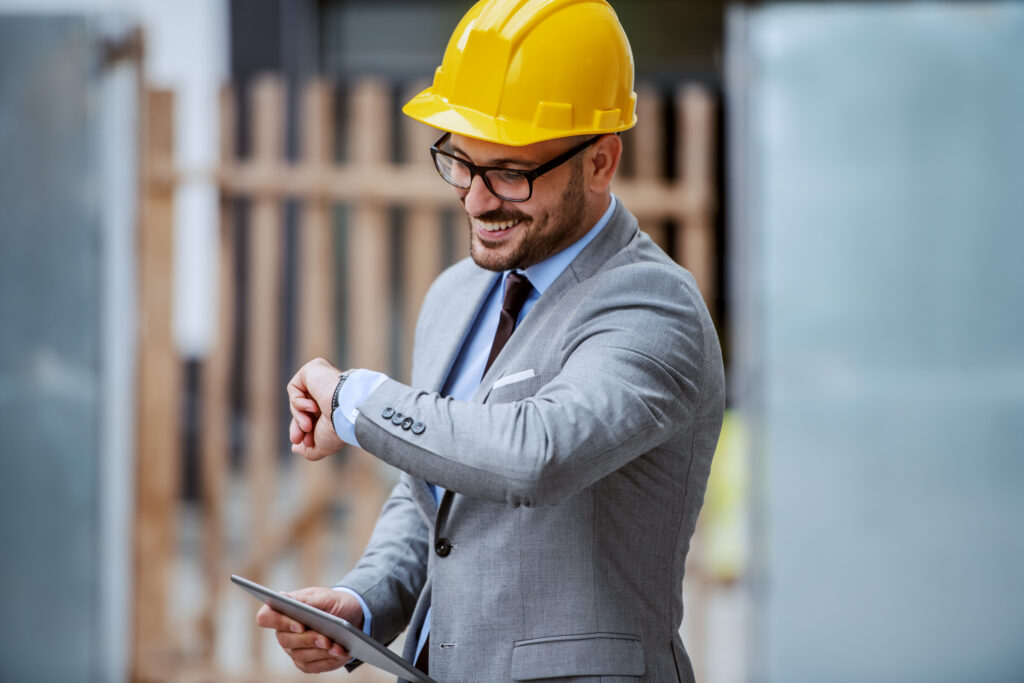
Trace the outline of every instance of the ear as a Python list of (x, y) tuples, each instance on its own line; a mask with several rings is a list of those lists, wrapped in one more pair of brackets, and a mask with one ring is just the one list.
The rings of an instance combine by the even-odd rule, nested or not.
[(622, 143), (620, 137), (614, 134), (607, 134), (602, 137), (593, 145), (585, 159), (585, 177), (590, 192), (601, 193), (607, 192), (621, 159), (622, 149)]

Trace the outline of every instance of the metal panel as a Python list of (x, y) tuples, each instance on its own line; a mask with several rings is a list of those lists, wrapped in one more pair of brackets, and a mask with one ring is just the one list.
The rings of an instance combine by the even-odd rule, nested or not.
[[(128, 352), (123, 310), (114, 314), (105, 302), (125, 294), (111, 291), (110, 283), (130, 284), (123, 262), (131, 258), (123, 246), (130, 225), (107, 202), (117, 196), (103, 178), (113, 168), (102, 144), (99, 37), (94, 27), (82, 18), (0, 16), (0, 263), (0, 481), (3, 489), (0, 498), (0, 597), (8, 625), (0, 642), (0, 679), (13, 681), (114, 680), (121, 678), (109, 655), (124, 650), (107, 640), (113, 635), (125, 636), (111, 610), (117, 595), (107, 581), (113, 541), (124, 558), (124, 538), (111, 538), (111, 514), (119, 514), (124, 525), (123, 505), (109, 505), (125, 494), (102, 475), (114, 452), (124, 455), (125, 439), (101, 431), (107, 404), (124, 405), (124, 398), (108, 395), (130, 384), (123, 357), (111, 358), (109, 348)], [(110, 221), (119, 223), (121, 248), (111, 251)], [(117, 131), (121, 145), (132, 145), (131, 129)]]
[(765, 681), (1017, 681), (1024, 666), (1020, 640), (1024, 627), (1024, 537), (1018, 527), (1024, 516), (1024, 296), (1024, 229), (1024, 78), (1024, 7), (1011, 3), (901, 3), (849, 5), (792, 4), (732, 11), (729, 29), (734, 191), (734, 391), (758, 437), (753, 455), (760, 487), (756, 507), (757, 617), (752, 672)]

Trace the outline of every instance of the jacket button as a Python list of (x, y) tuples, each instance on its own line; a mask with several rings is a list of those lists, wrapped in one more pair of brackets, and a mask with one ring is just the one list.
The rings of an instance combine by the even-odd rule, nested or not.
[(452, 547), (448, 539), (444, 538), (439, 538), (435, 544), (435, 550), (438, 556), (442, 557), (446, 557), (450, 554)]
[(409, 417), (406, 417), (401, 424), (402, 429), (409, 430), (412, 426), (414, 422), (413, 418)]
[(386, 407), (382, 412), (381, 417), (386, 420), (389, 419), (393, 416), (395, 411), (392, 407)]
[(411, 429), (413, 433), (417, 435), (422, 434), (425, 430), (425, 425), (421, 422), (417, 422), (412, 425)]
[(400, 425), (405, 417), (402, 413), (396, 412), (391, 419), (392, 423), (395, 425)]

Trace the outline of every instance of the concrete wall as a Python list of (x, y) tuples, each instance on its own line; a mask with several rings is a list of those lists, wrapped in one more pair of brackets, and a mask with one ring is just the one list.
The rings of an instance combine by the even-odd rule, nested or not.
[[(216, 95), (226, 69), (225, 3), (205, 0), (172, 3), (136, 0), (0, 0), (0, 201), (4, 207), (0, 231), (0, 430), (5, 436), (0, 449), (0, 540), (5, 548), (0, 565), (0, 590), (10, 621), (0, 648), (0, 681), (117, 681), (126, 678), (132, 635), (130, 619), (135, 433), (134, 427), (138, 117), (135, 62), (104, 63), (102, 43), (141, 25), (147, 35), (147, 81), (177, 90), (177, 156), (185, 167), (206, 166), (216, 155)], [(187, 183), (177, 198), (177, 340), (186, 353), (200, 353), (208, 340), (213, 300), (212, 246), (216, 240), (215, 193), (207, 184)]]
[(0, 480), (3, 490), (0, 499), (0, 597), (9, 621), (0, 644), (0, 679), (15, 681), (118, 681), (124, 677), (129, 641), (130, 554), (134, 383), (134, 256), (137, 106), (131, 65), (103, 63), (101, 45), (113, 27), (111, 21), (102, 26), (81, 17), (0, 17), (0, 206), (0, 411)]
[(732, 388), (754, 435), (756, 607), (751, 667), (756, 681), (1012, 681), (1024, 672), (1024, 596), (1019, 587), (1024, 571), (1024, 457), (1024, 222), (1024, 7), (1014, 3), (919, 3), (815, 5), (808, 2), (732, 11), (729, 24), (733, 218), (731, 241), (734, 335)]

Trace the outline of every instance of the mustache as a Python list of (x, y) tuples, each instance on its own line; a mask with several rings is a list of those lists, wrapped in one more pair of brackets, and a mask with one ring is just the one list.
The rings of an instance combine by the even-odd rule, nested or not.
[(501, 222), (510, 221), (523, 222), (527, 221), (531, 218), (522, 212), (512, 211), (505, 209), (497, 209), (471, 217), (486, 222)]

